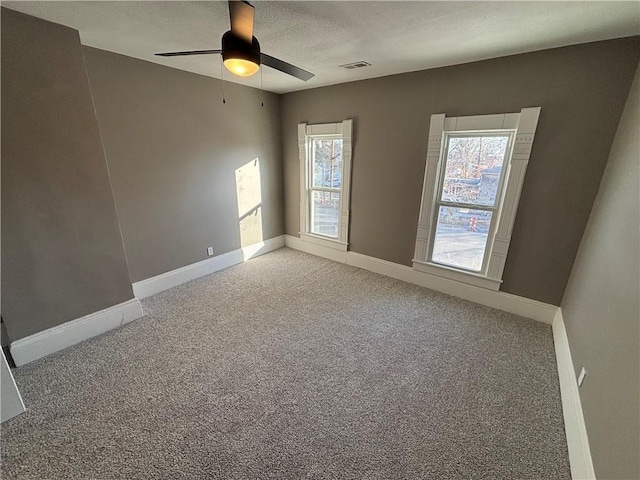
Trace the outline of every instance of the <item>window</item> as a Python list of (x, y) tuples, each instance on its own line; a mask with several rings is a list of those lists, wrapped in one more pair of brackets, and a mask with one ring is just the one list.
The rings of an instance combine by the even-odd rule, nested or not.
[(470, 117), (447, 117), (442, 114), (432, 116), (431, 120), (423, 194), (413, 266), (416, 270), (488, 288), (499, 289), (514, 220), (539, 114), (540, 108), (527, 108), (519, 113)]
[(445, 147), (435, 203), (432, 236), (430, 258), (432, 262), (475, 272), (484, 272), (486, 264), (487, 239), (495, 227), (504, 176), (502, 167), (512, 140), (512, 132), (506, 131), (499, 133), (445, 134), (444, 142)]
[(312, 125), (300, 124), (298, 130), (300, 155), (301, 197), (300, 235), (303, 240), (341, 250), (347, 250), (349, 203), (349, 185), (351, 157), (351, 143), (352, 121), (347, 120), (341, 123)]
[(338, 239), (340, 202), (342, 189), (341, 185), (343, 161), (342, 155), (343, 143), (341, 136), (315, 136), (309, 138), (310, 144), (309, 160), (312, 166), (309, 170), (310, 218), (310, 233), (329, 237), (334, 239)]

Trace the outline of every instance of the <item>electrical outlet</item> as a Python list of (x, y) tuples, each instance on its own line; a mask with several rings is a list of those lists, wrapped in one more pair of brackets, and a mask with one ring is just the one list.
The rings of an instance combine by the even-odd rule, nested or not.
[(208, 246), (210, 247), (207, 247), (207, 254), (208, 256), (212, 256), (214, 254), (214, 250), (212, 246)]
[(583, 383), (587, 373), (584, 367), (583, 366), (578, 377), (578, 386), (581, 387)]

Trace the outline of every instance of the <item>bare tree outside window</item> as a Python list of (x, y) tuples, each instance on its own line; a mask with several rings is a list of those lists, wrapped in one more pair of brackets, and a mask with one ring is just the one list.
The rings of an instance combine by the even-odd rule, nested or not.
[(342, 188), (343, 153), (343, 142), (341, 138), (329, 137), (317, 137), (312, 140), (311, 148), (312, 172), (310, 195), (311, 223), (310, 227), (312, 233), (334, 238), (338, 238), (340, 200)]
[(436, 219), (437, 225), (431, 258), (434, 262), (477, 272), (481, 271), (483, 267), (488, 236), (497, 210), (505, 157), (510, 135), (461, 135), (448, 137), (445, 163), (442, 173), (441, 185), (437, 200)]

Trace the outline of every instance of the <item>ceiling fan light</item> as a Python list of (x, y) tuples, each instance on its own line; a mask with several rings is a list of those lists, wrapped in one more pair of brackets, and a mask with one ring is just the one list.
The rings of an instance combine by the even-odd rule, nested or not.
[(223, 63), (227, 69), (236, 75), (246, 77), (254, 74), (260, 69), (260, 45), (255, 37), (252, 38), (252, 43), (249, 43), (235, 35), (231, 31), (227, 31), (222, 38), (222, 51)]
[(243, 59), (235, 58), (229, 58), (223, 61), (225, 66), (228, 70), (236, 75), (245, 77), (250, 76), (256, 73), (259, 69), (259, 65), (251, 61)]

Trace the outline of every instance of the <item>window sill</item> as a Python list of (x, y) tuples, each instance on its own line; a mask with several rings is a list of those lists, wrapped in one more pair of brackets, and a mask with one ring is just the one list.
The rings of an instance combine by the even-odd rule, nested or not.
[(343, 242), (337, 239), (333, 239), (326, 237), (305, 233), (300, 233), (300, 239), (303, 241), (330, 248), (341, 251), (347, 251), (348, 243)]
[(499, 291), (502, 280), (489, 278), (480, 274), (476, 274), (455, 269), (433, 263), (418, 261), (414, 259), (413, 262), (413, 269), (425, 273), (444, 278), (479, 287), (495, 291)]

